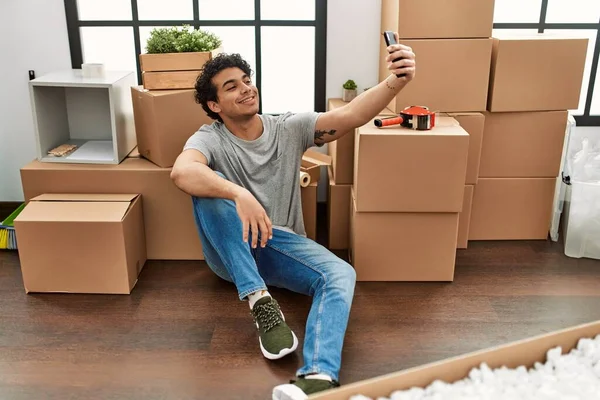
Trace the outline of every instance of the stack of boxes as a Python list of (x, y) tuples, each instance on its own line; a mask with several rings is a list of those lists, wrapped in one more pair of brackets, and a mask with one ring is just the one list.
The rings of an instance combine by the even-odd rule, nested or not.
[[(425, 106), (438, 113), (438, 126), (430, 131), (412, 131), (400, 128), (375, 128), (372, 121), (359, 129), (342, 144), (331, 147), (334, 183), (330, 183), (330, 235), (342, 236), (335, 225), (345, 227), (334, 207), (345, 205), (332, 193), (341, 192), (339, 176), (353, 170), (353, 180), (343, 182), (351, 188), (348, 244), (352, 263), (357, 271), (358, 280), (453, 280), (455, 248), (466, 248), (470, 240), (546, 239), (548, 232), (555, 184), (559, 169), (569, 109), (577, 109), (588, 40), (558, 38), (542, 35), (534, 37), (492, 38), (494, 0), (453, 0), (441, 3), (433, 0), (382, 0), (381, 31), (398, 31), (400, 43), (411, 47), (416, 55), (418, 71), (414, 80), (381, 112), (385, 115), (395, 114), (412, 105)], [(379, 80), (384, 80), (389, 74), (385, 41), (381, 38)], [(355, 167), (336, 173), (340, 160), (352, 160)], [(338, 100), (330, 100), (329, 109), (347, 104)], [(569, 60), (567, 67), (556, 60)]]
[[(187, 139), (203, 125), (213, 122), (195, 101), (193, 89), (175, 90), (150, 90), (137, 86), (133, 73), (111, 73), (99, 78), (83, 78), (79, 69), (40, 77), (30, 82), (38, 149), (38, 159), (21, 168), (21, 177), (26, 206), (16, 222), (22, 268), (26, 292), (130, 293), (146, 260), (200, 260), (204, 257), (194, 218), (190, 196), (178, 189), (170, 178), (171, 170)], [(302, 168), (313, 176), (311, 184), (301, 189), (306, 235), (316, 240), (316, 209), (319, 166), (330, 164), (328, 156), (307, 153)], [(78, 148), (68, 155), (52, 156), (46, 153), (58, 145), (76, 143)]]
[[(359, 280), (453, 281), (456, 248), (466, 248), (474, 186), (477, 182), (484, 122), (483, 112), (486, 108), (492, 45), (491, 35), (494, 4), (492, 0), (474, 2), (459, 0), (447, 2), (408, 0), (382, 0), (381, 29), (398, 32), (401, 43), (411, 47), (417, 56), (418, 75), (382, 112), (382, 116), (395, 115), (407, 106), (421, 105), (438, 112), (437, 125), (432, 131), (415, 131), (392, 127), (381, 129), (375, 127), (372, 121), (359, 129), (346, 141), (354, 144), (351, 153), (339, 144), (331, 150), (334, 167), (338, 159), (352, 160), (352, 180), (344, 183), (352, 184), (349, 215), (350, 237), (348, 244), (351, 258)], [(388, 77), (385, 42), (381, 39), (379, 81)], [(334, 168), (335, 185), (329, 185), (332, 192), (340, 182)], [(342, 106), (343, 102), (330, 100), (330, 108)], [(330, 219), (330, 237), (338, 228), (332, 226), (336, 221)], [(331, 210), (335, 204), (333, 195), (329, 199)], [(467, 13), (466, 6), (472, 7)]]
[(399, 280), (434, 281), (453, 281), (459, 217), (463, 202), (469, 140), (468, 134), (453, 117), (438, 117), (436, 121), (436, 127), (430, 131), (419, 131), (394, 127), (382, 129), (375, 127), (372, 122), (357, 129), (355, 141), (355, 158), (350, 217), (350, 258), (357, 273), (357, 279), (363, 281)]
[[(416, 105), (426, 106), (431, 110), (456, 119), (469, 135), (469, 145), (461, 221), (457, 243), (458, 248), (467, 248), (472, 197), (478, 180), (480, 155), (482, 146), (484, 118), (482, 112), (486, 111), (492, 49), (492, 36), (494, 0), (453, 0), (440, 3), (433, 0), (382, 0), (381, 30), (389, 30), (398, 32), (400, 43), (411, 47), (416, 55), (418, 70), (416, 77), (387, 107), (394, 112), (399, 112), (407, 106)], [(385, 60), (387, 53), (385, 43), (381, 40), (379, 79), (383, 81), (389, 74)]]
[[(531, 37), (498, 36), (494, 38), (489, 93), (488, 110), (485, 114), (485, 125), (478, 184), (474, 194), (469, 240), (546, 239), (552, 214), (552, 205), (557, 177), (559, 173), (569, 111), (578, 108), (588, 43), (588, 39), (567, 39), (547, 34)], [(570, 60), (564, 64), (559, 60)]]

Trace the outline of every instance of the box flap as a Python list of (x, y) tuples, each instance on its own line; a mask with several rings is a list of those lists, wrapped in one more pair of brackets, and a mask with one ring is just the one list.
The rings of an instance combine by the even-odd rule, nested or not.
[(66, 202), (75, 201), (80, 202), (84, 201), (91, 202), (130, 202), (138, 196), (137, 194), (57, 194), (48, 193), (37, 196), (31, 199), (31, 201), (59, 201)]
[[(331, 156), (316, 151), (308, 150), (303, 154), (302, 160), (307, 161), (316, 165), (323, 166), (327, 166), (332, 164), (332, 160)], [(347, 133), (350, 134), (352, 133)]]
[(31, 201), (24, 209), (14, 222), (20, 222), (120, 222), (125, 215), (130, 205), (130, 202), (120, 201), (122, 202), (78, 201)]

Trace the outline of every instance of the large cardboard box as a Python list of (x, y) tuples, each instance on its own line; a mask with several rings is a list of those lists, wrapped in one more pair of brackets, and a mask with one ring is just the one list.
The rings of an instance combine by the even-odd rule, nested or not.
[(358, 395), (368, 396), (372, 398), (389, 397), (395, 390), (406, 390), (416, 387), (425, 388), (437, 380), (452, 383), (465, 378), (473, 368), (479, 368), (484, 362), (492, 369), (496, 369), (504, 366), (512, 369), (522, 366), (533, 368), (536, 362), (544, 363), (549, 350), (556, 347), (561, 347), (562, 353), (565, 354), (576, 348), (580, 339), (587, 338), (592, 339), (600, 333), (600, 321), (596, 321), (510, 343), (458, 356), (412, 368), (353, 383), (316, 394), (310, 399), (319, 400), (347, 400), (353, 396)]
[(182, 151), (186, 141), (191, 136), (204, 124), (210, 124), (214, 122), (194, 100), (194, 90), (169, 90), (149, 91), (140, 86), (131, 88), (135, 124), (138, 149), (141, 155), (161, 167), (172, 167), (176, 159)]
[(438, 117), (436, 123), (436, 127), (428, 131), (420, 131), (394, 126), (383, 128), (376, 128), (372, 121), (357, 130), (355, 148), (354, 187), (357, 211), (364, 212), (460, 212), (462, 208), (469, 143), (469, 135), (453, 117)]
[(138, 276), (146, 261), (146, 245), (143, 220), (142, 197), (136, 194), (45, 194), (32, 198), (15, 220), (15, 227), (19, 248), (20, 263), (26, 292), (51, 292), (117, 294), (129, 294), (137, 282)]
[(459, 213), (419, 213), (357, 212), (355, 193), (353, 194), (350, 224), (350, 260), (357, 274), (357, 281), (453, 281), (454, 273), (459, 217)]
[(382, 0), (382, 14), (381, 18), (383, 30), (397, 31), (401, 39), (418, 38), (486, 38), (492, 35), (494, 7), (494, 0), (448, 0), (444, 1), (434, 0)]
[(317, 182), (312, 182), (309, 186), (301, 188), (301, 196), (303, 216), (306, 234), (307, 237), (315, 241), (316, 241), (317, 221)]
[[(408, 106), (418, 105), (426, 106), (433, 110), (443, 112), (470, 112), (485, 111), (487, 103), (492, 45), (492, 39), (424, 39), (422, 40), (402, 40), (401, 43), (412, 48), (418, 62), (418, 72), (415, 77), (390, 103), (387, 108), (397, 113)], [(384, 42), (382, 41), (380, 52), (379, 80), (385, 80), (390, 74), (385, 57), (388, 53)]]
[(465, 184), (470, 185), (476, 184), (479, 175), (482, 146), (484, 134), (484, 122), (485, 118), (483, 114), (479, 113), (466, 113), (449, 113), (448, 115), (456, 119), (462, 127), (466, 130), (469, 135), (469, 146)]
[(349, 243), (349, 228), (351, 192), (352, 185), (346, 184), (338, 184), (334, 177), (332, 168), (328, 168), (329, 182), (327, 204), (328, 202), (328, 248), (334, 250), (343, 250), (348, 249)]
[(459, 214), (459, 224), (457, 240), (457, 249), (466, 249), (468, 246), (469, 229), (470, 225), (472, 204), (474, 193), (475, 185), (465, 185), (463, 203), (462, 211)]
[[(488, 110), (494, 112), (527, 111), (566, 110), (578, 108), (589, 39), (561, 38), (559, 35), (543, 34), (517, 37), (505, 36), (494, 37), (492, 56), (488, 106)], [(569, 60), (566, 64), (558, 60)]]
[(486, 113), (482, 152), (479, 173), (480, 177), (557, 177), (559, 173), (568, 115), (568, 111), (542, 112)]
[(25, 200), (29, 200), (36, 196), (47, 193), (106, 193), (117, 194), (138, 193), (142, 195), (146, 238), (147, 258), (154, 260), (204, 260), (201, 243), (196, 229), (192, 207), (191, 198), (176, 187), (170, 178), (171, 169), (159, 167), (144, 158), (126, 158), (121, 164), (112, 166), (60, 164), (43, 163), (35, 161), (21, 168), (21, 177)]
[(475, 189), (471, 214), (471, 219), (469, 231), (469, 240), (517, 240), (538, 239), (542, 240), (547, 238), (551, 219), (556, 178), (480, 178)]

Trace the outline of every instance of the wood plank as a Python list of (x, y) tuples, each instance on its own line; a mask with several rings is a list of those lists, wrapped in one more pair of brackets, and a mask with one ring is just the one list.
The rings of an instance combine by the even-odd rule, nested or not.
[[(2, 326), (0, 338), (0, 398), (139, 399), (268, 399), (273, 386), (287, 382), (302, 364), (302, 341), (311, 298), (275, 288), (270, 289), (300, 340), (299, 349), (292, 355), (276, 362), (265, 360), (260, 353), (256, 332), (247, 304), (238, 300), (234, 286), (216, 277), (203, 261), (148, 261), (131, 296), (106, 295), (24, 294), (17, 252), (0, 251), (0, 311)], [(341, 384), (345, 384), (600, 319), (600, 261), (567, 258), (561, 244), (543, 241), (509, 241), (505, 242), (469, 242), (469, 250), (458, 250), (455, 281), (450, 283), (361, 282), (357, 285), (342, 358)], [(335, 252), (344, 259), (346, 252)]]

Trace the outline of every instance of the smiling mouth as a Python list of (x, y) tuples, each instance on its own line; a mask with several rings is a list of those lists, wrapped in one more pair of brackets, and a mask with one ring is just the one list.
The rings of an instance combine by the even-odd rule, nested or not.
[(255, 96), (251, 96), (251, 97), (246, 98), (240, 101), (239, 103), (242, 104), (246, 104), (254, 100), (255, 98)]

